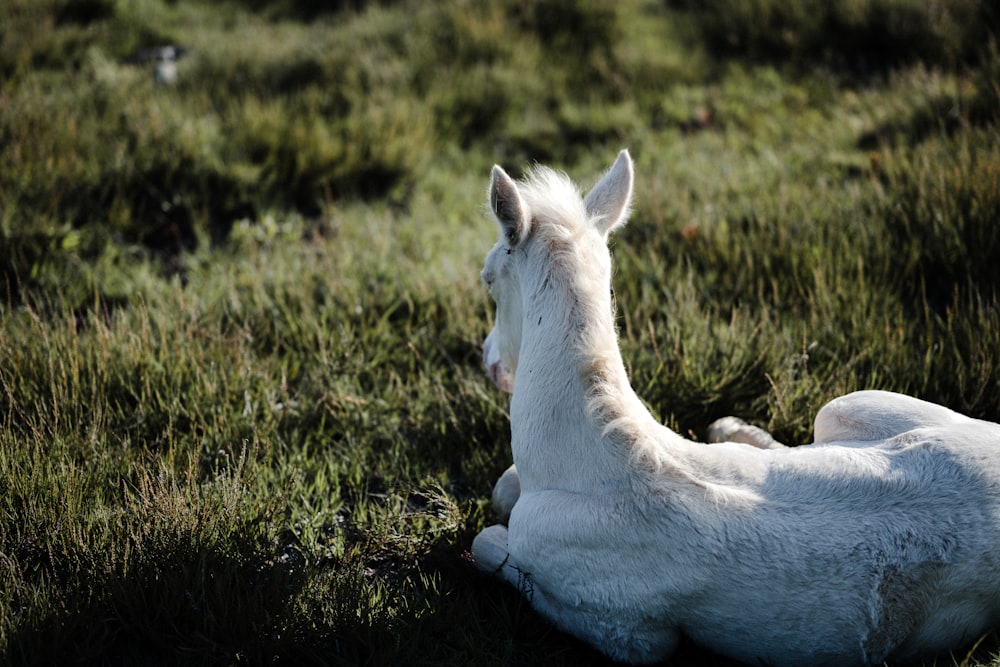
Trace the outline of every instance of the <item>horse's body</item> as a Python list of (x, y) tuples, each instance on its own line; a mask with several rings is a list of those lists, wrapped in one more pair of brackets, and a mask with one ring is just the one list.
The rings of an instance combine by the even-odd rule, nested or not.
[(624, 151), (612, 169), (583, 200), (565, 177), (541, 168), (520, 186), (495, 166), (490, 191), (491, 206), (503, 237), (488, 255), (483, 277), (497, 303), (496, 325), (484, 348), (492, 379), (513, 393), (510, 409), (514, 465), (497, 484), (493, 499), (510, 523), (491, 526), (477, 536), (472, 551), (478, 565), (517, 586), (539, 612), (616, 659), (650, 663), (669, 656), (682, 634), (718, 652), (755, 664), (870, 664), (958, 647), (1000, 624), (1000, 425), (972, 419), (925, 401), (886, 392), (858, 392), (832, 401), (817, 414), (814, 445), (785, 449), (763, 431), (729, 418), (716, 424), (715, 437), (736, 442), (706, 445), (687, 440), (656, 422), (631, 389), (616, 343), (606, 236), (625, 221), (632, 190), (632, 162)]

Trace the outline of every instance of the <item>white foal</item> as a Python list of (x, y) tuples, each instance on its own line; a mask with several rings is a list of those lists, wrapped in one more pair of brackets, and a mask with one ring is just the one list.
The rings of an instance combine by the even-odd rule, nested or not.
[(713, 434), (732, 441), (709, 446), (687, 440), (655, 421), (630, 387), (618, 347), (610, 290), (611, 267), (607, 235), (625, 223), (632, 191), (632, 161), (623, 151), (612, 168), (584, 199), (564, 175), (541, 167), (517, 184), (498, 166), (493, 169), (488, 201), (502, 236), (488, 255), (482, 276), (497, 304), (496, 325), (485, 343), (484, 357), (494, 382), (511, 391), (512, 466), (499, 481), (493, 497), (510, 522), (486, 528), (471, 546), (477, 565), (514, 585), (552, 622), (616, 659), (645, 664), (670, 656), (682, 634), (717, 652), (758, 665), (863, 665), (903, 659), (960, 646), (1000, 624), (1000, 425), (973, 419), (916, 399), (884, 392), (859, 392), (833, 400), (816, 415), (816, 444), (786, 449), (764, 431), (730, 418), (714, 424)]

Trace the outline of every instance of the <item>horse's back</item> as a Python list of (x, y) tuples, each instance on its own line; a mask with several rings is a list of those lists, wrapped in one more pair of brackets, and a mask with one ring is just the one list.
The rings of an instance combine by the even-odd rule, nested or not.
[(768, 450), (760, 453), (770, 458), (766, 486), (760, 490), (762, 496), (781, 502), (811, 501), (820, 505), (841, 505), (857, 517), (875, 511), (908, 512), (911, 507), (929, 509), (936, 505), (935, 515), (960, 512), (966, 507), (993, 508), (996, 527), (1000, 531), (1000, 424), (970, 418), (935, 405), (941, 410), (937, 414), (920, 412), (895, 417), (892, 427), (910, 427), (878, 439), (856, 438), (828, 441), (782, 450)]

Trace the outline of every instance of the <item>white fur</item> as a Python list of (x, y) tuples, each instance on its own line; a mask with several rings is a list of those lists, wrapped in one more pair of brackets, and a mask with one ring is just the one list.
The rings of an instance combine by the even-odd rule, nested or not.
[(782, 665), (859, 665), (906, 658), (960, 646), (1000, 623), (1000, 425), (972, 419), (924, 401), (886, 392), (860, 391), (831, 401), (816, 417), (816, 444), (785, 449), (764, 431), (735, 420), (718, 423), (716, 431), (744, 441), (710, 445), (693, 443), (655, 422), (631, 389), (618, 348), (610, 291), (611, 268), (606, 236), (625, 221), (632, 191), (632, 162), (625, 150), (585, 200), (565, 176), (540, 167), (518, 184), (495, 166), (490, 187), (491, 210), (501, 228), (501, 239), (487, 257), (482, 276), (497, 304), (496, 324), (483, 350), (492, 378), (512, 393), (510, 412), (514, 466), (499, 481), (493, 498), (510, 523), (486, 528), (471, 547), (478, 566), (517, 586), (534, 607), (562, 629), (585, 640), (613, 658), (640, 664), (669, 657), (682, 634), (716, 651), (750, 663)]

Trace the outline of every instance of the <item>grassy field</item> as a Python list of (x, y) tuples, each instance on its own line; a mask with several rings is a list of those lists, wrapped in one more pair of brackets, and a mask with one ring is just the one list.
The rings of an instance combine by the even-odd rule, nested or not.
[[(534, 160), (564, 169), (586, 188), (625, 146), (637, 160), (636, 210), (613, 244), (621, 345), (635, 388), (662, 422), (699, 439), (715, 417), (738, 413), (788, 442), (809, 442), (812, 416), (829, 398), (862, 387), (901, 391), (1000, 422), (1000, 54), (997, 10), (986, 0), (769, 1), (558, 0), (319, 2), (308, 0), (11, 0), (0, 7), (0, 658), (3, 664), (240, 664), (501, 665), (604, 664), (602, 656), (544, 624), (515, 592), (473, 571), (466, 552), (475, 533), (491, 522), (490, 485), (510, 462), (506, 399), (485, 378), (478, 355), (493, 314), (477, 275), (497, 232), (483, 213), (489, 167), (498, 162), (514, 174)], [(185, 47), (175, 85), (160, 85), (137, 52), (169, 42)], [(935, 663), (1000, 666), (996, 633)], [(686, 645), (675, 664), (728, 664)]]

